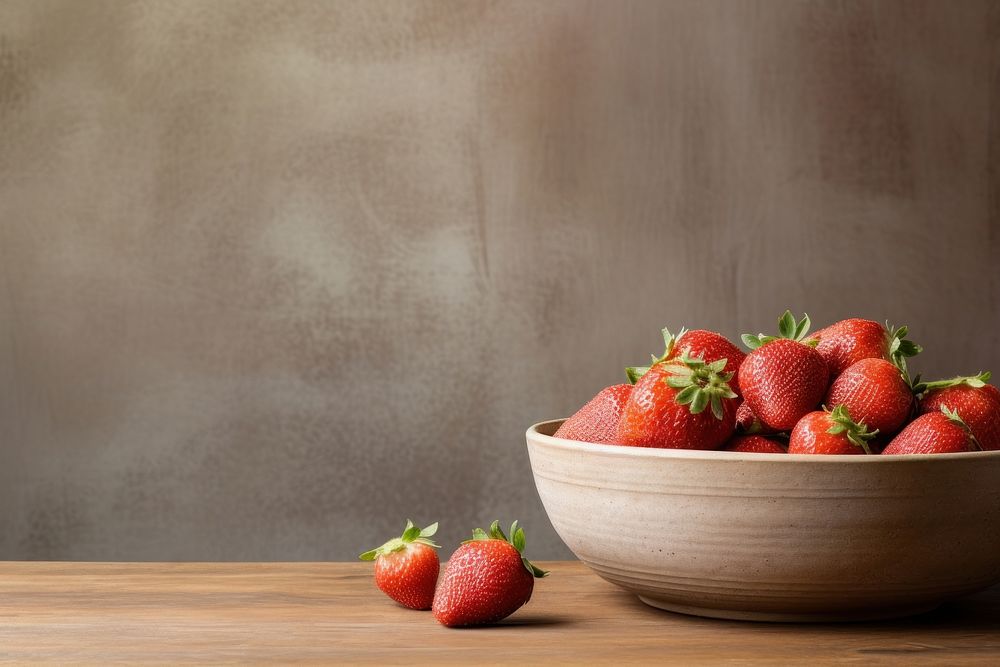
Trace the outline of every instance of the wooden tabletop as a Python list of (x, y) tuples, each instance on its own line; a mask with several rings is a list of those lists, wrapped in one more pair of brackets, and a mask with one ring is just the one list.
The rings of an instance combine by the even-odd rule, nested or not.
[(169, 664), (203, 663), (461, 663), (484, 662), (529, 664), (595, 661), (617, 664), (656, 662), (682, 664), (812, 664), (829, 662), (867, 664), (1000, 664), (1000, 586), (917, 618), (891, 622), (826, 625), (759, 624), (701, 619), (651, 609), (574, 562), (543, 563), (552, 576), (538, 582), (531, 602), (498, 627), (446, 630), (430, 614), (396, 606), (373, 587), (370, 563), (330, 563), (205, 564), (197, 563), (0, 563), (0, 661), (108, 664), (146, 662)]

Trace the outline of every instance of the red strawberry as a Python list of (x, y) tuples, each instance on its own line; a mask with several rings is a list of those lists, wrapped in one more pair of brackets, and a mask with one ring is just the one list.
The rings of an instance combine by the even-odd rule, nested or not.
[(656, 363), (637, 382), (624, 409), (616, 437), (616, 443), (633, 446), (688, 449), (716, 449), (731, 436), (735, 424), (736, 396), (727, 383), (730, 376), (722, 371), (728, 362), (725, 358), (709, 363), (686, 356)]
[(808, 342), (802, 342), (809, 328), (810, 322), (807, 314), (798, 324), (787, 310), (779, 320), (780, 337), (744, 334), (743, 341), (751, 350), (740, 367), (741, 388), (745, 402), (765, 427), (775, 431), (791, 430), (802, 416), (816, 408), (825, 394), (828, 384), (829, 374), (825, 361)]
[(924, 413), (938, 412), (943, 406), (961, 414), (963, 419), (984, 450), (1000, 450), (1000, 390), (986, 382), (990, 379), (990, 373), (986, 372), (977, 376), (956, 378), (949, 380), (919, 384), (916, 390), (924, 392), (919, 404), (919, 412)]
[[(728, 383), (734, 392), (739, 396), (738, 372), (740, 365), (745, 357), (744, 353), (726, 338), (720, 334), (706, 330), (690, 330), (682, 329), (676, 337), (665, 327), (662, 331), (666, 350), (661, 357), (653, 357), (652, 361), (653, 365), (667, 360), (684, 356), (701, 359), (708, 364), (723, 359), (728, 360), (722, 372), (733, 374)], [(625, 370), (633, 385), (650, 367), (631, 367)]]
[(787, 451), (777, 441), (758, 435), (746, 435), (744, 436), (736, 436), (730, 439), (724, 448), (724, 451), (750, 453), (774, 453), (783, 454)]
[(736, 412), (736, 426), (738, 432), (746, 434), (770, 434), (778, 432), (764, 426), (758, 417), (753, 412), (749, 405), (744, 400), (739, 406)]
[(434, 523), (423, 529), (417, 528), (409, 519), (401, 537), (392, 539), (376, 549), (361, 554), (359, 559), (367, 561), (375, 560), (375, 582), (378, 588), (395, 601), (409, 608), (420, 610), (430, 609), (434, 598), (435, 588), (440, 569), (438, 556), (434, 549), (440, 547), (430, 539), (436, 533), (438, 524)]
[(914, 405), (913, 391), (899, 369), (889, 361), (877, 358), (865, 358), (851, 365), (836, 378), (826, 394), (825, 404), (829, 406), (844, 405), (854, 419), (885, 435), (894, 433), (902, 427), (913, 411)]
[(788, 454), (855, 455), (871, 453), (868, 443), (878, 432), (869, 432), (864, 424), (853, 421), (847, 409), (842, 405), (834, 408), (832, 412), (816, 411), (808, 413), (796, 424), (791, 434), (788, 449)]
[(524, 532), (515, 521), (511, 527), (509, 541), (496, 520), (491, 526), (489, 536), (481, 529), (475, 529), (472, 540), (466, 542), (453, 553), (444, 571), (443, 579), (434, 596), (433, 613), (438, 621), (448, 627), (488, 624), (504, 619), (530, 600), (535, 580), (549, 574), (532, 564), (522, 555), (525, 543)]
[(854, 363), (867, 358), (876, 358), (892, 361), (904, 371), (906, 370), (906, 357), (912, 357), (923, 350), (920, 346), (905, 339), (908, 329), (904, 326), (897, 329), (885, 326), (874, 321), (854, 318), (840, 321), (815, 333), (813, 337), (818, 339), (817, 350), (827, 363), (832, 378), (836, 377)]
[(565, 421), (555, 433), (554, 436), (568, 439), (594, 443), (613, 443), (618, 424), (624, 407), (632, 390), (632, 384), (620, 384), (605, 388), (573, 415)]
[(883, 451), (882, 455), (925, 454), (973, 451), (979, 447), (967, 424), (959, 417), (958, 413), (942, 406), (940, 412), (931, 412), (921, 415), (904, 428), (889, 444)]

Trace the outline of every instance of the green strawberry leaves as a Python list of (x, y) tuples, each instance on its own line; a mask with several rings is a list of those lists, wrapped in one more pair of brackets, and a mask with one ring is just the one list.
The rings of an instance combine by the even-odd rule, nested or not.
[(665, 352), (659, 358), (651, 354), (651, 362), (650, 366), (639, 366), (627, 367), (625, 370), (626, 376), (630, 384), (634, 385), (652, 366), (667, 360), (672, 356), (677, 342), (688, 330), (682, 327), (680, 331), (675, 335), (670, 332), (666, 327), (661, 330), (665, 346)]
[(807, 313), (797, 322), (790, 311), (786, 310), (784, 314), (779, 319), (778, 324), (779, 336), (774, 336), (762, 334), (742, 334), (741, 339), (748, 349), (754, 350), (769, 342), (780, 339), (790, 339), (814, 347), (818, 344), (818, 339), (804, 339), (811, 326), (811, 321)]
[(867, 441), (872, 439), (878, 434), (879, 430), (869, 431), (863, 422), (859, 423), (852, 420), (845, 405), (838, 405), (829, 413), (829, 417), (833, 424), (826, 432), (835, 435), (845, 434), (851, 444), (862, 449), (867, 455), (872, 453)]
[(391, 539), (378, 548), (360, 554), (359, 559), (365, 561), (372, 561), (383, 555), (403, 550), (408, 545), (412, 543), (418, 543), (437, 548), (441, 547), (430, 539), (438, 531), (438, 523), (436, 522), (422, 529), (414, 525), (411, 520), (407, 520), (406, 526), (401, 537)]
[(713, 414), (718, 421), (724, 419), (723, 399), (735, 399), (736, 395), (727, 382), (732, 379), (733, 373), (723, 372), (728, 362), (725, 358), (709, 363), (700, 358), (684, 355), (669, 362), (670, 374), (664, 379), (670, 387), (679, 390), (674, 399), (679, 405), (688, 405), (691, 414), (699, 414), (710, 406)]
[(473, 529), (473, 538), (462, 543), (466, 544), (470, 542), (489, 540), (501, 540), (512, 545), (521, 556), (522, 563), (526, 570), (536, 578), (541, 578), (546, 576), (550, 573), (536, 566), (523, 556), (525, 545), (525, 535), (517, 520), (513, 522), (510, 528), (510, 538), (504, 533), (498, 520), (492, 523), (488, 533), (480, 528)]
[(885, 324), (889, 339), (889, 359), (900, 371), (905, 379), (915, 388), (919, 382), (919, 377), (910, 382), (906, 359), (920, 354), (923, 350), (922, 346), (912, 341), (906, 339), (908, 332), (908, 326), (893, 327), (887, 320)]
[(986, 371), (974, 376), (959, 376), (954, 378), (929, 382), (922, 382), (916, 381), (913, 385), (913, 390), (915, 394), (920, 395), (925, 394), (931, 391), (948, 388), (964, 384), (974, 388), (980, 388), (986, 385), (991, 377), (991, 371)]

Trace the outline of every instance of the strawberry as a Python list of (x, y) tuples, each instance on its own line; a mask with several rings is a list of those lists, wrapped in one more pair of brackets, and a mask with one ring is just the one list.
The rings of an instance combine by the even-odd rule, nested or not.
[(592, 443), (613, 443), (618, 424), (624, 407), (632, 390), (632, 384), (621, 384), (608, 387), (602, 390), (585, 405), (563, 423), (553, 436)]
[(760, 420), (753, 412), (749, 405), (744, 400), (739, 406), (736, 412), (736, 427), (738, 432), (746, 434), (772, 434), (777, 432), (764, 426)]
[(432, 608), (435, 618), (445, 626), (452, 627), (486, 624), (496, 622), (508, 616), (530, 600), (535, 580), (549, 574), (531, 563), (522, 555), (525, 544), (524, 532), (516, 520), (510, 528), (510, 540), (500, 528), (498, 521), (494, 521), (488, 534), (481, 529), (474, 529), (472, 540), (464, 542), (451, 556), (445, 569), (442, 581), (435, 594)]
[(409, 519), (401, 537), (392, 539), (381, 546), (360, 555), (360, 559), (366, 561), (375, 560), (375, 582), (378, 588), (393, 600), (411, 609), (424, 610), (431, 608), (439, 572), (439, 560), (434, 548), (441, 548), (430, 539), (436, 532), (438, 524), (434, 523), (423, 529), (417, 528)]
[(895, 328), (869, 320), (854, 318), (840, 321), (815, 333), (814, 337), (819, 341), (816, 347), (817, 351), (827, 363), (832, 378), (836, 377), (853, 364), (865, 358), (877, 358), (891, 361), (903, 371), (907, 371), (905, 358), (914, 356), (922, 351), (922, 347), (905, 338), (908, 331), (906, 326)]
[(801, 418), (792, 431), (788, 449), (788, 454), (819, 454), (826, 455), (843, 454), (848, 455), (871, 454), (868, 442), (876, 435), (877, 431), (868, 432), (866, 425), (852, 420), (849, 411), (841, 405), (834, 408), (831, 412), (821, 411), (810, 412)]
[(865, 358), (851, 365), (834, 380), (826, 395), (825, 404), (829, 406), (844, 405), (853, 418), (886, 435), (894, 433), (900, 429), (912, 413), (915, 403), (912, 389), (898, 367), (881, 358)]
[[(722, 371), (733, 374), (728, 383), (734, 392), (739, 396), (738, 370), (745, 356), (743, 352), (721, 334), (706, 330), (687, 330), (682, 328), (676, 337), (665, 327), (662, 331), (666, 349), (661, 357), (653, 357), (652, 365), (685, 355), (689, 357), (701, 359), (708, 363), (724, 359), (728, 360)], [(632, 385), (651, 367), (631, 367), (626, 369), (626, 373)]]
[(957, 413), (942, 405), (939, 412), (929, 412), (918, 417), (903, 429), (889, 444), (883, 451), (882, 455), (926, 454), (939, 453), (964, 452), (980, 449), (979, 444), (967, 425)]
[(723, 449), (724, 451), (750, 453), (774, 453), (783, 454), (787, 451), (777, 441), (758, 435), (746, 435), (744, 436), (735, 436), (728, 441)]
[(689, 449), (715, 449), (728, 439), (734, 430), (737, 397), (728, 384), (731, 375), (723, 371), (729, 360), (721, 359), (708, 363), (700, 359), (683, 356), (656, 363), (640, 378), (634, 387), (623, 412), (616, 436), (616, 443), (632, 446)]
[(740, 368), (741, 387), (746, 404), (766, 428), (776, 431), (786, 431), (792, 429), (802, 416), (816, 408), (826, 393), (829, 375), (826, 363), (813, 347), (814, 340), (802, 342), (810, 326), (808, 314), (797, 323), (787, 310), (779, 320), (780, 337), (744, 334), (743, 341), (752, 351), (747, 355)]
[(987, 372), (975, 376), (918, 384), (917, 388), (923, 395), (919, 403), (919, 413), (930, 413), (939, 411), (943, 406), (960, 413), (983, 450), (1000, 450), (1000, 390), (987, 383), (991, 374)]

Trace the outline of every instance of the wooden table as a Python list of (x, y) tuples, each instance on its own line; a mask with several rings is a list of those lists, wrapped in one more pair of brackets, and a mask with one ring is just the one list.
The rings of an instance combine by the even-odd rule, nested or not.
[(903, 621), (833, 625), (791, 625), (730, 622), (683, 616), (652, 609), (597, 577), (577, 562), (542, 563), (553, 575), (537, 584), (532, 602), (498, 627), (452, 630), (438, 625), (429, 612), (415, 612), (395, 605), (373, 587), (370, 563), (179, 564), (43, 563), (0, 563), (0, 661), (74, 663), (339, 663), (499, 663), (538, 664), (598, 661), (617, 665), (630, 663), (811, 665), (830, 662), (864, 664), (1000, 664), (1000, 586), (949, 605), (931, 614)]

